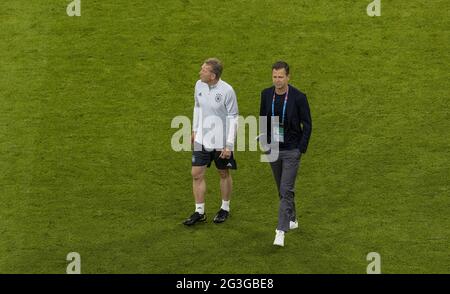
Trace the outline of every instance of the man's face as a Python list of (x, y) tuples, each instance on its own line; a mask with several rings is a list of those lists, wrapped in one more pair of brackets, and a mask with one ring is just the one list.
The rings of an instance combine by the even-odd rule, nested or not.
[(214, 80), (216, 75), (212, 72), (212, 70), (211, 66), (207, 64), (203, 64), (199, 73), (200, 79), (202, 82), (207, 83)]
[(273, 69), (272, 76), (273, 83), (274, 85), (277, 89), (281, 89), (287, 86), (289, 81), (289, 75), (287, 75), (285, 69), (283, 68), (281, 69)]

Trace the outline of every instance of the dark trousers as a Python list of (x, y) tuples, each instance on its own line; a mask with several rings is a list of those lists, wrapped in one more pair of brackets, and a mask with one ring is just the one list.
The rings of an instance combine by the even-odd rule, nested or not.
[(270, 163), (277, 186), (280, 200), (278, 222), (277, 229), (285, 232), (289, 231), (289, 221), (296, 221), (295, 194), (295, 184), (297, 173), (300, 163), (301, 152), (297, 148), (292, 150), (285, 150), (279, 151), (279, 158), (274, 162)]

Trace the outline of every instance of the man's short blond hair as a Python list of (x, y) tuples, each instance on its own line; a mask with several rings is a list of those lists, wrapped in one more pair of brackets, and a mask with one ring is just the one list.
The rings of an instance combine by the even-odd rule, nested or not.
[(223, 70), (223, 66), (221, 61), (219, 59), (215, 58), (209, 58), (203, 62), (211, 67), (211, 71), (216, 75), (216, 79), (219, 79), (221, 76)]

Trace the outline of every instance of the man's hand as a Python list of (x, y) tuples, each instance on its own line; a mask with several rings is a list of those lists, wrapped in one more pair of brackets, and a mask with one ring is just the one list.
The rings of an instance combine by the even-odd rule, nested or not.
[(229, 148), (224, 148), (226, 149), (223, 149), (219, 157), (223, 159), (229, 159), (231, 156), (231, 150), (227, 149)]
[(192, 132), (191, 139), (191, 143), (193, 146), (194, 142), (196, 133), (194, 132)]

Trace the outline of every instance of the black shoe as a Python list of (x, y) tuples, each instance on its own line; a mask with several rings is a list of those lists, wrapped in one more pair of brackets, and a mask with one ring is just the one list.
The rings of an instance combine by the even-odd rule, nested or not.
[(228, 218), (229, 214), (229, 212), (225, 210), (221, 209), (219, 211), (214, 218), (214, 223), (222, 223)]
[(197, 212), (196, 212), (193, 214), (187, 219), (183, 222), (183, 224), (189, 226), (193, 225), (198, 222), (205, 222), (206, 220), (206, 215), (204, 214), (200, 214)]

